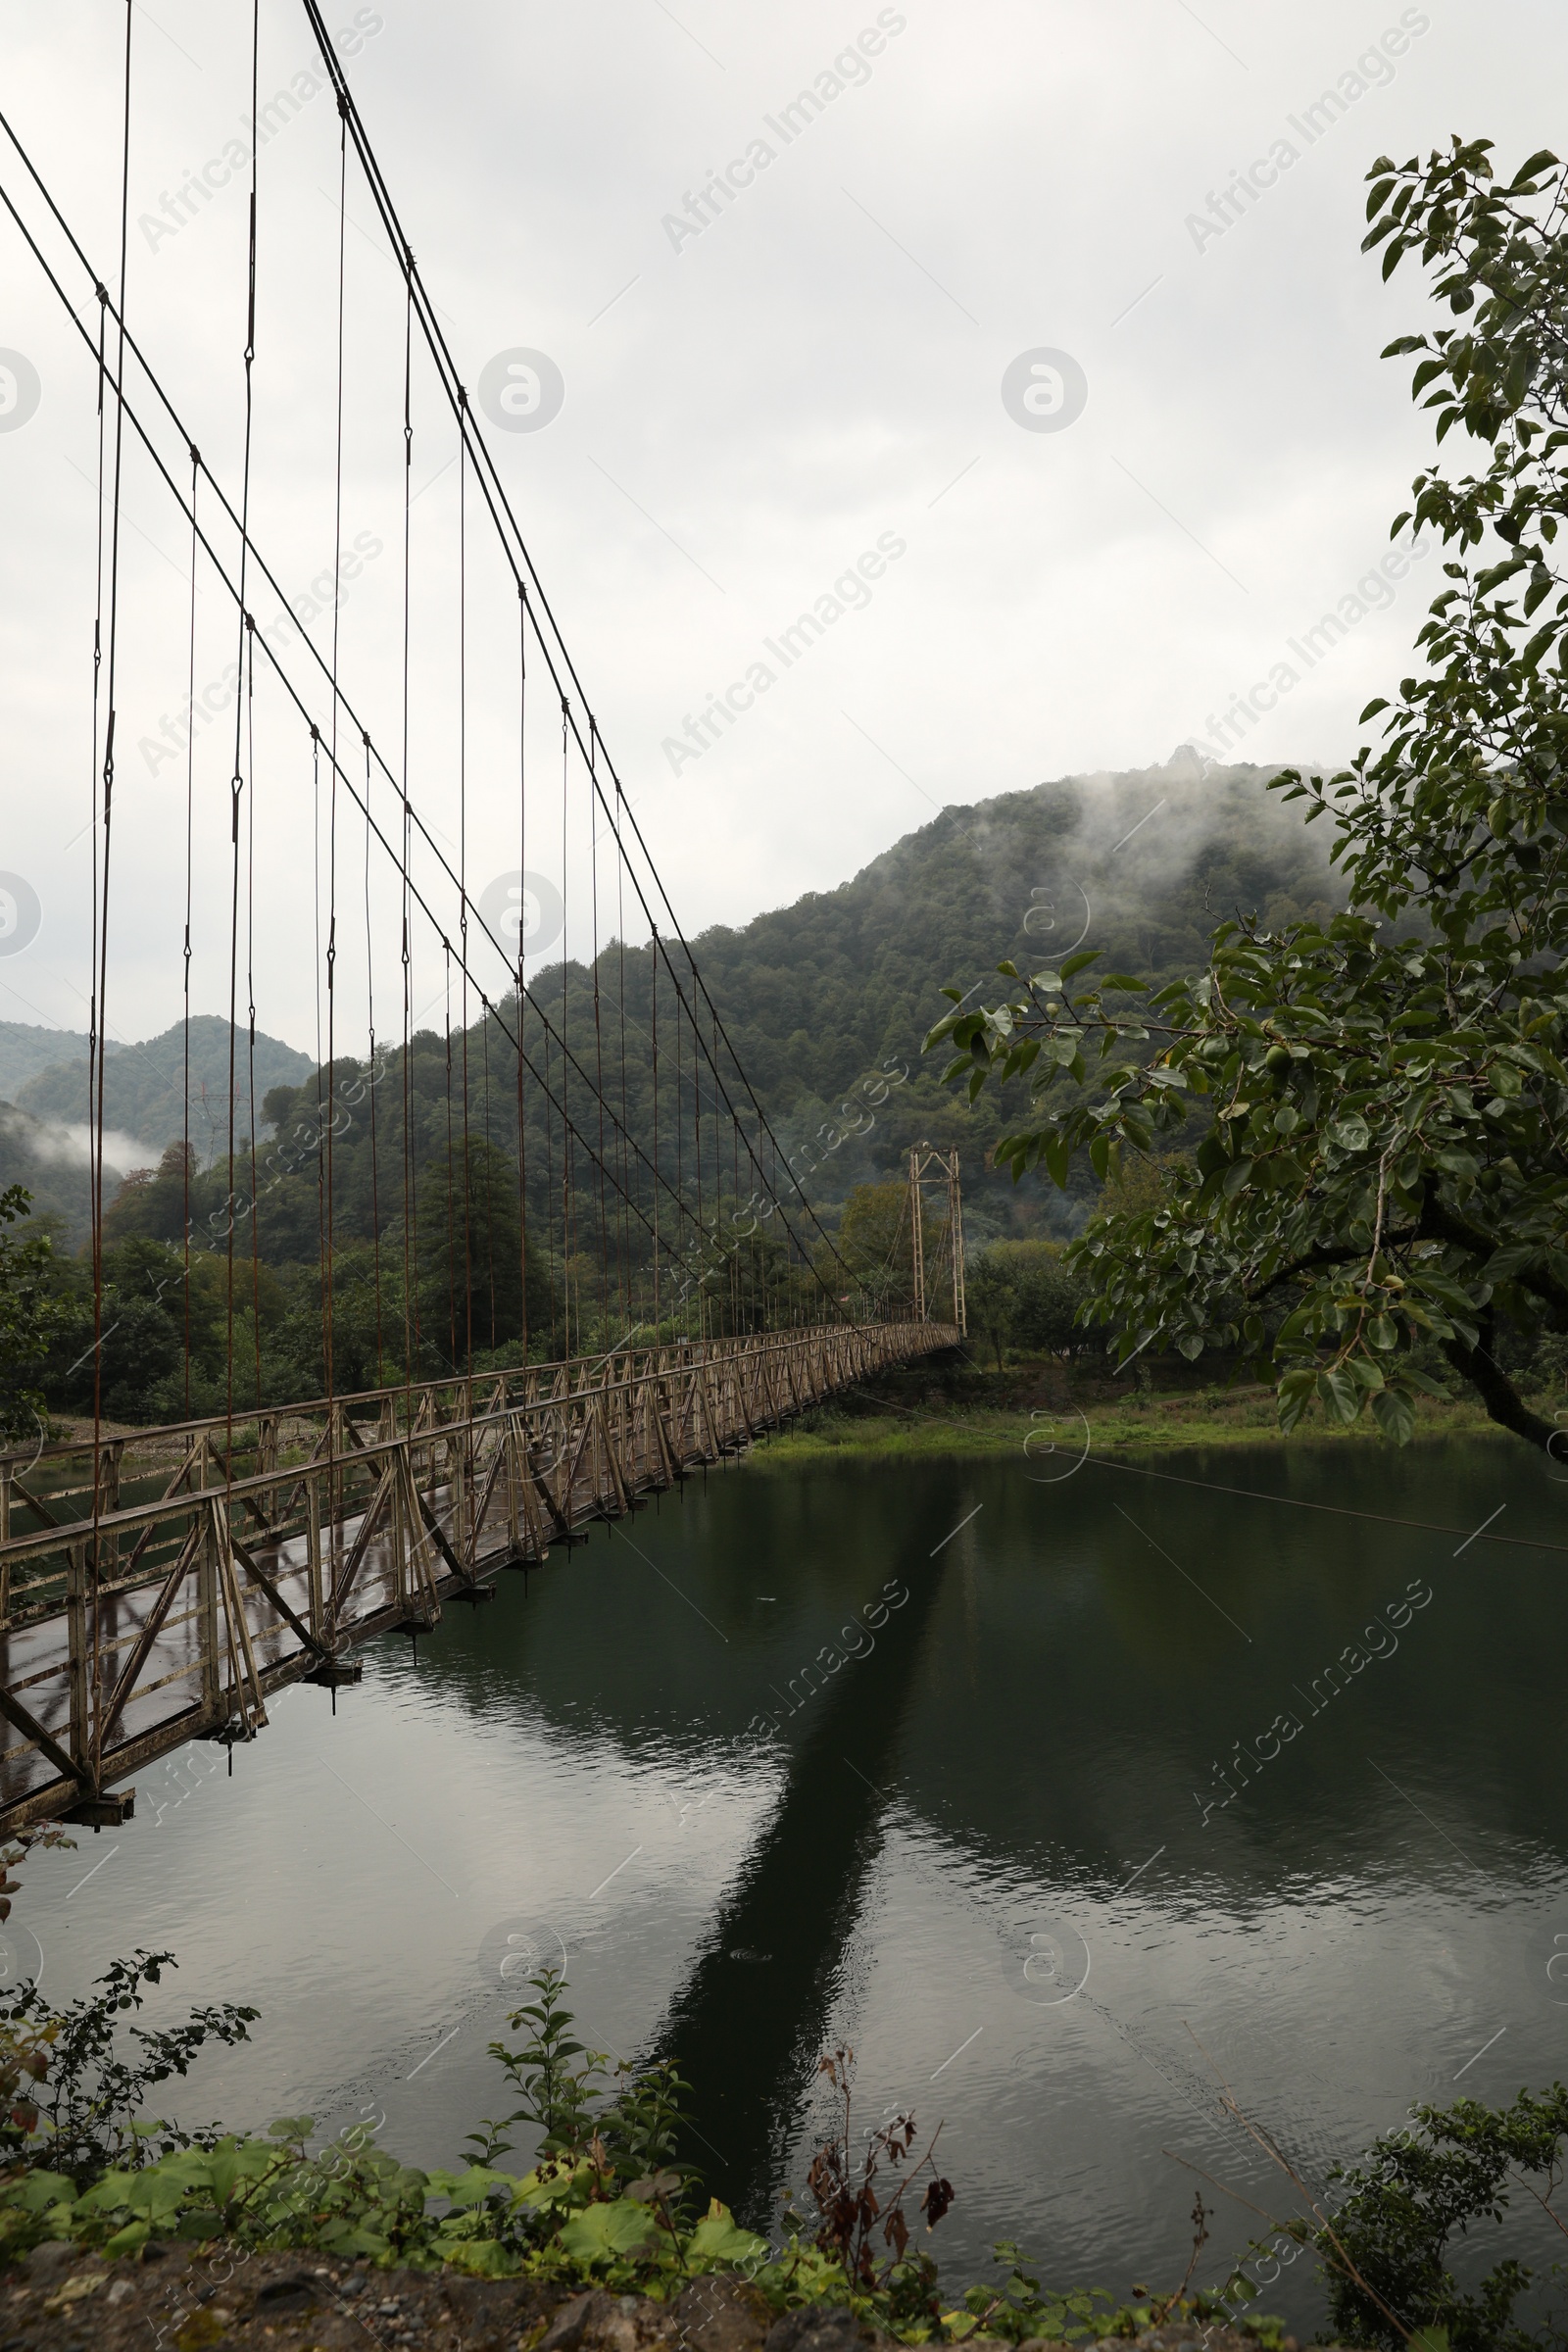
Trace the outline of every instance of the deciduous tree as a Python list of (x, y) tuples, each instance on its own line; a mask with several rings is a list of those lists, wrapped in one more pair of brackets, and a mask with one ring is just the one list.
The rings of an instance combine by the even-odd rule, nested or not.
[(1498, 1365), (1494, 1338), (1499, 1315), (1526, 1329), (1568, 1321), (1568, 1102), (1562, 952), (1568, 929), (1568, 583), (1556, 538), (1568, 514), (1568, 172), (1542, 152), (1500, 185), (1486, 141), (1454, 142), (1446, 152), (1372, 168), (1367, 247), (1382, 248), (1384, 277), (1417, 254), (1453, 323), (1397, 339), (1385, 356), (1419, 355), (1411, 390), (1434, 416), (1438, 445), (1458, 426), (1476, 453), (1475, 470), (1424, 469), (1395, 525), (1435, 531), (1447, 551), (1445, 584), (1418, 638), (1419, 666), (1361, 715), (1381, 718), (1383, 741), (1333, 777), (1281, 773), (1270, 785), (1336, 828), (1334, 856), (1352, 887), (1349, 912), (1268, 930), (1254, 917), (1221, 924), (1204, 969), (1152, 993), (1134, 976), (1091, 972), (1094, 950), (1023, 979), (994, 1007), (949, 1014), (926, 1042), (957, 1049), (946, 1072), (971, 1090), (1028, 1072), (1034, 1114), (997, 1147), (1015, 1176), (1039, 1163), (1063, 1187), (1079, 1151), (1102, 1176), (1197, 1125), (1196, 1167), (1167, 1160), (1155, 1201), (1096, 1217), (1070, 1252), (1095, 1285), (1091, 1314), (1114, 1326), (1121, 1359), (1151, 1346), (1238, 1348), (1277, 1387), (1282, 1423), (1293, 1427), (1314, 1398), (1340, 1423), (1370, 1409), (1396, 1441), (1411, 1435), (1420, 1351), (1435, 1340), (1496, 1421), (1543, 1449), (1556, 1435)]

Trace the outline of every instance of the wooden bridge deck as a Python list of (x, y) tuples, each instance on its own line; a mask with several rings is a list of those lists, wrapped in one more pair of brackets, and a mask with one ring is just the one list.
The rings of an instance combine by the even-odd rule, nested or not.
[(0, 1833), (50, 1814), (99, 1822), (127, 1818), (134, 1793), (111, 1786), (193, 1738), (249, 1739), (265, 1724), (267, 1695), (301, 1678), (331, 1686), (359, 1679), (349, 1649), (386, 1629), (433, 1627), (446, 1597), (486, 1595), (496, 1568), (531, 1564), (591, 1520), (612, 1518), (875, 1369), (955, 1345), (953, 1326), (910, 1322), (812, 1330), (618, 1353), (612, 1357), (394, 1389), (234, 1418), (220, 1417), (121, 1437), (0, 1456)]

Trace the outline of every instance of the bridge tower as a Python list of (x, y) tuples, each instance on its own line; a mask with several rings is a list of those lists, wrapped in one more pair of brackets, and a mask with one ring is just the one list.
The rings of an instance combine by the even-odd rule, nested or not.
[[(915, 1314), (918, 1321), (927, 1319), (928, 1296), (951, 1282), (953, 1320), (961, 1338), (967, 1336), (958, 1152), (956, 1147), (946, 1153), (924, 1141), (910, 1149), (908, 1179)], [(929, 1280), (927, 1271), (924, 1184), (933, 1179), (946, 1189), (947, 1219), (936, 1228)]]

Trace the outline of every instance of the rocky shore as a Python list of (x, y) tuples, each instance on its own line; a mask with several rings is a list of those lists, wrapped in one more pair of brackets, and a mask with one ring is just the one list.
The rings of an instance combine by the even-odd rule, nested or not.
[[(144, 2248), (142, 2258), (108, 2262), (68, 2243), (52, 2241), (32, 2251), (0, 2284), (0, 2352), (207, 2352), (211, 2346), (238, 2352), (895, 2352), (894, 2343), (839, 2306), (813, 2305), (779, 2316), (757, 2289), (739, 2277), (712, 2276), (693, 2280), (672, 2303), (597, 2291), (563, 2298), (559, 2289), (537, 2281), (474, 2279), (452, 2272), (386, 2271), (297, 2254), (176, 2244)], [(1245, 2331), (1175, 2318), (1116, 2342), (1153, 2352), (1258, 2352), (1257, 2338)], [(1073, 2352), (1073, 2348), (1036, 2339), (1021, 2352)], [(1289, 2336), (1284, 2352), (1299, 2352)]]

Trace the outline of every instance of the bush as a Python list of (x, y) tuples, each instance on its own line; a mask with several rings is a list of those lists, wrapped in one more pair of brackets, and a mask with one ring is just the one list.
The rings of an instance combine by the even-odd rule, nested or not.
[(1062, 1260), (1059, 1245), (1045, 1241), (998, 1241), (977, 1255), (965, 1278), (970, 1328), (993, 1348), (1001, 1371), (1008, 1346), (1037, 1354), (1051, 1354), (1072, 1361), (1090, 1342), (1077, 1318), (1089, 1295), (1089, 1284)]
[(1514, 2184), (1546, 2207), (1564, 2173), (1561, 2144), (1568, 2132), (1568, 2088), (1557, 2082), (1544, 2095), (1522, 2091), (1510, 2107), (1494, 2109), (1464, 2098), (1446, 2110), (1424, 2104), (1413, 2111), (1414, 2128), (1382, 2142), (1357, 2166), (1334, 2169), (1330, 2180), (1349, 2190), (1330, 2225), (1316, 2231), (1314, 2242), (1324, 2259), (1332, 2320), (1348, 2343), (1398, 2352), (1417, 2330), (1439, 2352), (1536, 2352), (1539, 2346), (1568, 2344), (1568, 2334), (1548, 2324), (1544, 2335), (1512, 2325), (1514, 2306), (1535, 2282), (1535, 2274), (1515, 2257), (1505, 2256), (1471, 2292), (1462, 2291), (1446, 2264), (1449, 2239), (1482, 2222), (1503, 2225)]
[[(153, 2239), (219, 2240), (258, 2250), (297, 2249), (377, 2266), (534, 2279), (569, 2294), (591, 2285), (669, 2301), (696, 2276), (740, 2273), (775, 2310), (837, 2304), (908, 2342), (1128, 2336), (1153, 2322), (1217, 2317), (1220, 2305), (1184, 2292), (1114, 2311), (1105, 2292), (1045, 2292), (1009, 2243), (996, 2249), (1008, 2274), (1000, 2287), (972, 2286), (956, 2309), (943, 2310), (935, 2262), (910, 2236), (921, 2216), (928, 2235), (954, 2199), (906, 2114), (866, 2134), (852, 2124), (853, 2052), (837, 2050), (821, 2062), (839, 2100), (837, 2121), (809, 2168), (806, 2215), (790, 2208), (781, 2244), (771, 2247), (714, 2199), (694, 2214), (693, 2174), (674, 2160), (685, 2084), (660, 2060), (608, 2078), (605, 2059), (573, 2039), (562, 1974), (548, 1969), (530, 1981), (536, 1997), (510, 2018), (519, 2046), (490, 2045), (521, 2104), (470, 2136), (480, 2155), (459, 2169), (422, 2171), (381, 2151), (362, 2125), (312, 2154), (313, 2118), (280, 2117), (266, 2135), (184, 2134), (130, 2113), (145, 2087), (184, 2069), (206, 2035), (241, 2039), (254, 2010), (202, 2011), (170, 2034), (131, 2030), (141, 2053), (128, 2059), (114, 2050), (115, 2026), (169, 1956), (140, 1954), (106, 1971), (94, 1997), (44, 2026), (42, 2073), (57, 2070), (37, 2112), (11, 2115), (9, 2173), (0, 2178), (0, 2261), (13, 2261), (46, 2239), (70, 2242), (112, 2259), (137, 2256)], [(496, 2167), (504, 2131), (522, 2122), (540, 2133), (534, 2168), (520, 2178)], [(1258, 2320), (1245, 2329), (1263, 2348), (1281, 2344), (1279, 2323)], [(43, 2006), (34, 1992), (10, 2013), (33, 2021)]]

